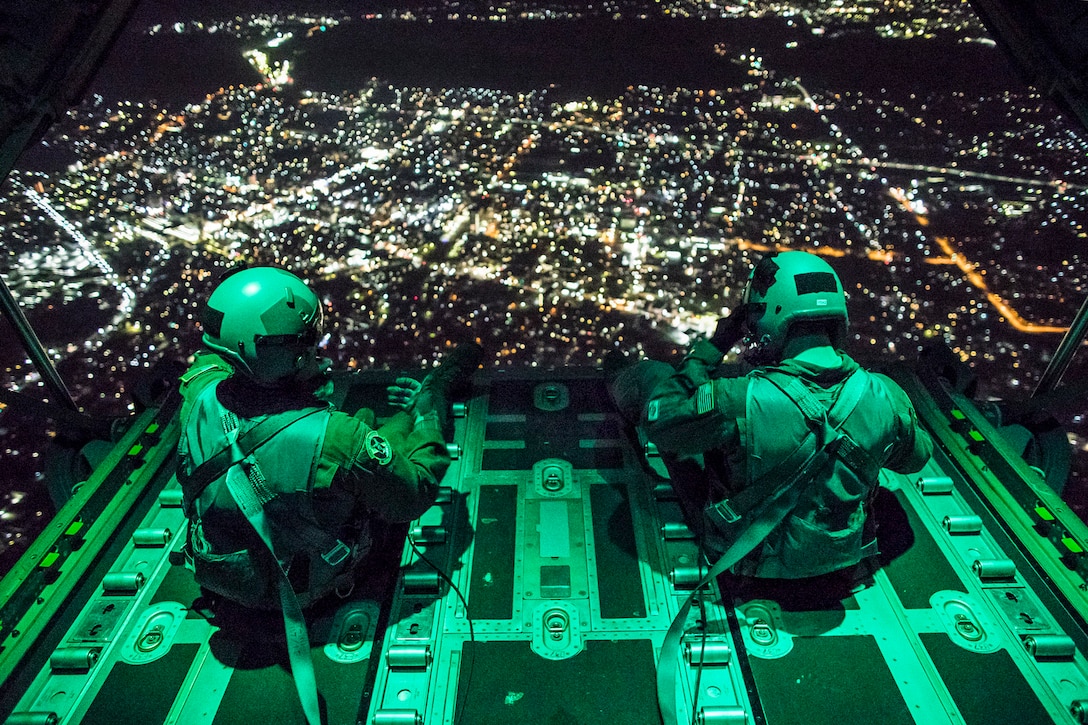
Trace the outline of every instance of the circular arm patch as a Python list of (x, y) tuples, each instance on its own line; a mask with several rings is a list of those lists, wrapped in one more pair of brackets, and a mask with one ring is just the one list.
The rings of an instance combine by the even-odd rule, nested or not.
[(388, 465), (392, 459), (392, 451), (389, 442), (375, 431), (370, 431), (366, 437), (364, 443), (367, 454), (381, 466)]

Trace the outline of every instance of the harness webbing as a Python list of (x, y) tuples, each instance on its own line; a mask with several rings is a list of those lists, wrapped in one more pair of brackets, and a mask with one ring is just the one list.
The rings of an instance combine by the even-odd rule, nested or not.
[[(684, 601), (670, 625), (662, 644), (657, 667), (657, 694), (659, 710), (665, 725), (675, 725), (679, 723), (676, 705), (676, 688), (681, 640), (691, 606), (700, 591), (755, 549), (786, 517), (796, 506), (802, 494), (811, 485), (814, 475), (834, 457), (842, 458), (844, 441), (849, 441), (847, 449), (855, 449), (864, 454), (846, 434), (838, 428), (849, 416), (860, 401), (864, 388), (865, 377), (861, 370), (857, 370), (846, 380), (829, 412), (797, 379), (783, 374), (772, 375), (790, 380), (775, 380), (765, 372), (761, 376), (773, 383), (796, 403), (811, 424), (809, 433), (798, 447), (784, 462), (793, 465), (799, 457), (804, 461), (783, 479), (783, 465), (777, 465), (732, 499), (734, 503), (750, 490), (756, 492), (740, 502), (744, 507), (739, 514), (727, 504), (726, 509), (737, 522), (744, 514), (750, 517), (749, 523), (740, 530), (732, 542)], [(780, 382), (792, 389), (785, 390)]]
[(292, 674), (303, 711), (309, 725), (320, 725), (321, 721), (316, 681), (305, 620), (300, 605), (289, 580), (287, 572), (275, 551), (269, 522), (265, 514), (261, 500), (246, 471), (246, 463), (256, 464), (241, 451), (236, 439), (237, 429), (228, 433), (235, 456), (240, 462), (231, 466), (226, 475), (227, 488), (239, 509), (250, 523), (277, 563), (280, 574), (278, 587), (285, 628), (285, 635)]

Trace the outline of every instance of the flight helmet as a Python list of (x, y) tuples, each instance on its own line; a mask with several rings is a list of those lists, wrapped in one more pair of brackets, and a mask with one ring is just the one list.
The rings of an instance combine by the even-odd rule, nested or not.
[(791, 326), (797, 321), (829, 321), (828, 330), (833, 345), (839, 349), (845, 343), (848, 321), (844, 290), (840, 279), (834, 270), (824, 259), (806, 252), (790, 251), (767, 254), (752, 268), (742, 299), (746, 306), (746, 321), (751, 341), (773, 356), (781, 353)]
[(300, 278), (285, 270), (269, 267), (253, 267), (236, 272), (220, 282), (209, 298), (202, 322), (204, 331), (203, 342), (209, 348), (227, 357), (246, 376), (258, 383), (268, 385), (286, 381), (298, 373), (315, 354), (315, 347), (320, 337), (323, 320), (322, 306), (317, 296)]

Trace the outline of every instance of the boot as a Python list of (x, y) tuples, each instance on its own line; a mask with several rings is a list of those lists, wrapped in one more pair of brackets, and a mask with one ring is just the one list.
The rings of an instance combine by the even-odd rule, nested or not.
[(474, 343), (464, 343), (457, 346), (443, 358), (440, 364), (428, 373), (422, 381), (422, 389), (440, 395), (448, 399), (462, 396), (469, 391), (473, 374), (479, 368), (484, 356), (483, 347)]
[(641, 423), (644, 409), (657, 385), (674, 373), (673, 367), (661, 361), (645, 360), (632, 361), (629, 357), (624, 365), (615, 365), (616, 361), (605, 360), (607, 390), (611, 401), (626, 423), (636, 426)]
[(445, 430), (448, 418), (449, 401), (451, 397), (464, 395), (469, 391), (473, 374), (480, 365), (483, 358), (483, 349), (475, 343), (460, 344), (443, 358), (440, 364), (424, 377), (420, 389), (415, 397), (415, 410), (420, 413), (434, 412), (438, 414), (440, 426)]

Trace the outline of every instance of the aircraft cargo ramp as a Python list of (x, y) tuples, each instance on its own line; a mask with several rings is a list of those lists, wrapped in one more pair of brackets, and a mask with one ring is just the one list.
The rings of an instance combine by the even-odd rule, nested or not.
[[(699, 552), (653, 450), (630, 435), (610, 406), (600, 370), (544, 370), (479, 372), (470, 398), (456, 406), (452, 465), (437, 506), (407, 527), (392, 527), (373, 553), (367, 576), (345, 597), (322, 604), (308, 614), (312, 651), (325, 722), (381, 725), (458, 723), (659, 724), (655, 674), (668, 625), (702, 573)], [(894, 370), (938, 444), (934, 459), (916, 476), (884, 473), (879, 500), (881, 560), (864, 586), (837, 593), (724, 579), (696, 599), (679, 652), (667, 652), (665, 666), (676, 667), (679, 721), (718, 724), (966, 723), (976, 725), (1088, 722), (1085, 527), (1025, 463), (1009, 453), (982, 414), (929, 371)], [(177, 436), (176, 399), (143, 414), (0, 586), (0, 718), (9, 723), (198, 724), (304, 722), (287, 664), (282, 618), (221, 606), (212, 611), (180, 560), (185, 524), (173, 470)], [(340, 377), (337, 390), (345, 410), (371, 405), (384, 415), (384, 372)]]

